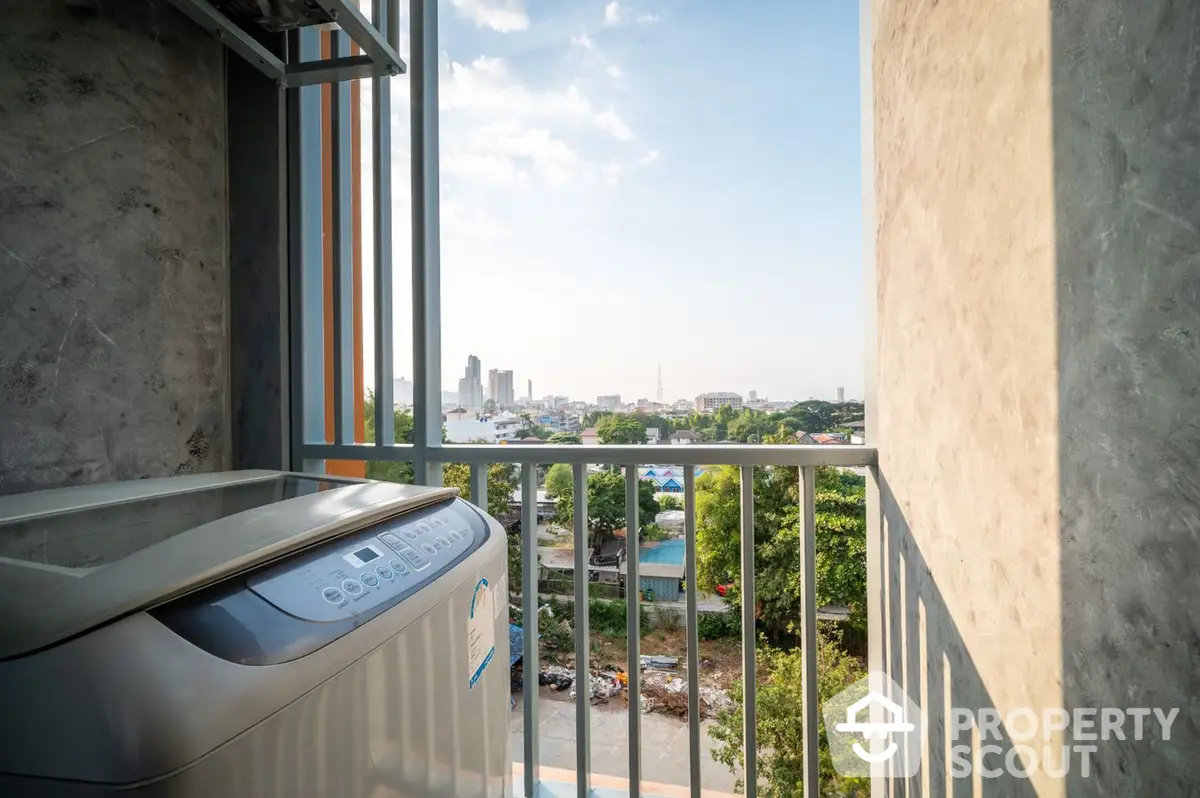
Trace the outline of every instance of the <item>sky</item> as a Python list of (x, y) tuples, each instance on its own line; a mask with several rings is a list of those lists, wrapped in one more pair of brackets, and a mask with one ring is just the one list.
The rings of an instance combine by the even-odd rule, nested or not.
[[(863, 279), (858, 2), (837, 0), (442, 0), (439, 7), (440, 97), (442, 385), (455, 391), (470, 353), (481, 358), (485, 379), (489, 368), (512, 369), (518, 397), (532, 378), (535, 398), (555, 393), (580, 400), (617, 392), (626, 401), (655, 397), (659, 368), (667, 401), (716, 390), (780, 399), (834, 398), (840, 386), (850, 398), (863, 396), (864, 285)], [(395, 376), (412, 376), (408, 78), (392, 79), (393, 115)], [(365, 275), (364, 324), (372, 330), (370, 268)], [(370, 332), (364, 336), (368, 386), (374, 357)], [(371, 236), (369, 194), (363, 212), (365, 236)], [(370, 175), (370, 145), (362, 147)]]

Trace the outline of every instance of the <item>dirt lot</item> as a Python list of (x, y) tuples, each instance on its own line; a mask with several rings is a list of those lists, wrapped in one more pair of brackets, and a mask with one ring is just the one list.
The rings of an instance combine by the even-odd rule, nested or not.
[[(700, 670), (702, 683), (725, 690), (741, 677), (741, 650), (740, 641), (733, 639), (699, 641)], [(646, 632), (641, 639), (641, 654), (674, 656), (679, 658), (681, 675), (686, 674), (686, 638), (683, 629)], [(593, 634), (593, 650), (594, 664), (604, 667), (611, 665), (625, 669), (628, 651), (625, 637), (611, 637)]]

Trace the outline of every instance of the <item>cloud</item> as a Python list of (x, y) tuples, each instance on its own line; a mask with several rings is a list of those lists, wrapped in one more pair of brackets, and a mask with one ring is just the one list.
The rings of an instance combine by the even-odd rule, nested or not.
[(572, 37), (571, 42), (587, 50), (593, 50), (595, 47), (593, 40), (585, 33), (578, 36)]
[(620, 23), (623, 14), (623, 10), (620, 5), (619, 0), (613, 0), (605, 6), (603, 20), (605, 25), (615, 25)]
[(622, 76), (622, 72), (619, 67), (614, 65), (610, 65), (605, 69), (606, 73), (615, 78), (619, 78)]
[(600, 129), (608, 133), (618, 140), (627, 141), (632, 138), (632, 132), (626, 123), (620, 119), (613, 108), (610, 106), (594, 116), (594, 122)]
[(662, 153), (657, 149), (650, 150), (637, 161), (637, 166), (647, 166), (656, 163), (659, 159)]
[(504, 59), (482, 56), (468, 64), (450, 62), (444, 67), (440, 95), (441, 111), (455, 110), (490, 111), (523, 118), (546, 119), (587, 123), (619, 140), (629, 140), (632, 132), (611, 107), (598, 111), (577, 85), (572, 84), (564, 89), (535, 90), (514, 76)]
[(451, 0), (451, 4), (456, 8), (460, 15), (472, 20), (477, 26), (489, 28), (506, 33), (529, 29), (530, 21), (524, 6), (524, 0)]
[(653, 13), (642, 13), (637, 18), (637, 22), (641, 24), (652, 24), (661, 20), (661, 16)]

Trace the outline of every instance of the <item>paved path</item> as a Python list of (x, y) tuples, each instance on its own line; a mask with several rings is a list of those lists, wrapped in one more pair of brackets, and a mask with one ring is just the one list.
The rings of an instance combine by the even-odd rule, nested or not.
[[(689, 775), (689, 755), (686, 723), (677, 717), (647, 712), (641, 716), (642, 758), (642, 781), (687, 787)], [(628, 716), (624, 708), (614, 709), (598, 706), (590, 712), (591, 730), (591, 773), (623, 779), (628, 777)], [(576, 766), (575, 743), (575, 708), (573, 702), (553, 699), (543, 696), (539, 702), (540, 765), (573, 773)], [(710, 749), (713, 744), (707, 730), (712, 722), (704, 721), (701, 725), (701, 771), (703, 787), (711, 792), (733, 794), (736, 778), (727, 768), (712, 759)], [(524, 745), (522, 705), (519, 701), (510, 715), (511, 749), (514, 760), (521, 760)]]

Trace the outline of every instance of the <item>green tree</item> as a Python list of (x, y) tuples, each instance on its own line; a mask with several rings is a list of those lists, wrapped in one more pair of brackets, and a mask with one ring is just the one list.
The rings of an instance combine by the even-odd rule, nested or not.
[(568, 432), (563, 431), (551, 434), (547, 440), (547, 443), (555, 445), (578, 445), (582, 444), (582, 439), (580, 433)]
[(659, 511), (680, 510), (684, 510), (684, 502), (682, 498), (676, 495), (670, 494), (663, 494), (657, 498), (658, 507)]
[[(755, 530), (756, 598), (760, 608), (762, 627), (772, 639), (782, 639), (795, 634), (795, 621), (799, 618), (802, 591), (798, 475), (795, 468), (755, 468)], [(865, 488), (857, 477), (829, 468), (819, 468), (814, 489), (816, 533), (816, 590), (818, 607), (831, 603), (850, 607), (853, 626), (864, 626), (866, 589), (866, 531)], [(697, 481), (697, 542), (698, 586), (711, 592), (717, 584), (734, 584), (728, 599), (740, 607), (740, 469), (723, 465), (704, 474)]]
[[(365, 477), (371, 479), (411, 484), (414, 477), (413, 464), (404, 462), (367, 461)], [(413, 443), (413, 417), (408, 411), (394, 410), (394, 419), (395, 443)], [(364, 406), (364, 440), (372, 444), (376, 439), (375, 435), (376, 429), (375, 413), (376, 401), (373, 392), (368, 391)]]
[[(763, 645), (757, 652), (758, 668), (763, 677), (758, 685), (755, 705), (757, 717), (757, 758), (759, 778), (766, 783), (757, 792), (765, 798), (797, 798), (803, 795), (803, 653), (798, 647), (786, 652)], [(859, 662), (842, 650), (835, 631), (825, 628), (818, 635), (817, 660), (817, 703), (826, 702), (864, 677), (865, 671)], [(743, 727), (744, 685), (739, 681), (730, 692), (734, 708), (719, 711), (709, 734), (717, 744), (713, 750), (713, 758), (736, 773), (744, 768), (745, 757)], [(840, 778), (834, 771), (823, 716), (819, 720), (819, 770), (823, 777), (819, 795), (869, 796), (869, 779)], [(736, 789), (743, 792), (745, 784), (739, 780)]]
[[(512, 495), (518, 486), (518, 473), (516, 463), (494, 463), (489, 466), (487, 484), (488, 505), (486, 509), (489, 514), (495, 517), (501, 517), (509, 515)], [(443, 484), (448, 487), (457, 487), (464, 498), (470, 499), (470, 465), (463, 463), (452, 463), (443, 465)]]
[(573, 469), (569, 464), (559, 463), (549, 467), (545, 482), (545, 489), (549, 498), (557, 498), (561, 495), (569, 495), (573, 489)]
[(600, 421), (597, 426), (597, 436), (600, 443), (605, 445), (614, 444), (637, 445), (646, 443), (645, 425), (632, 416), (624, 414), (613, 414)]
[[(588, 527), (595, 537), (594, 543), (610, 539), (614, 531), (626, 525), (625, 476), (619, 473), (599, 472), (588, 476)], [(654, 521), (658, 511), (658, 504), (654, 495), (654, 486), (650, 481), (640, 480), (638, 487), (638, 514), (639, 530)], [(562, 491), (557, 493), (556, 516), (561, 523), (571, 523), (573, 518), (573, 481)]]

